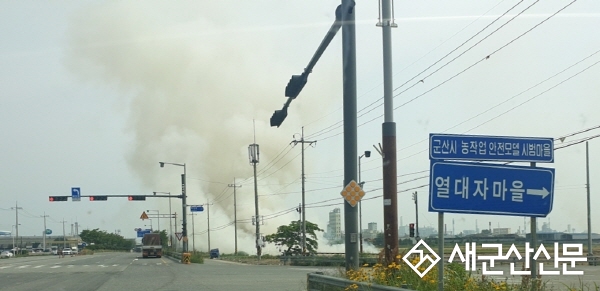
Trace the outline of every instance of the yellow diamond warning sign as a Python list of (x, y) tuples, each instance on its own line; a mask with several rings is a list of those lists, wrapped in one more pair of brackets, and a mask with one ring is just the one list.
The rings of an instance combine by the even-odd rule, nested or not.
[(351, 206), (355, 207), (357, 203), (361, 200), (365, 193), (357, 183), (353, 180), (344, 188), (344, 190), (340, 193)]
[(145, 219), (149, 219), (148, 214), (147, 216), (146, 212), (143, 212), (141, 216), (140, 215), (140, 219), (145, 220)]

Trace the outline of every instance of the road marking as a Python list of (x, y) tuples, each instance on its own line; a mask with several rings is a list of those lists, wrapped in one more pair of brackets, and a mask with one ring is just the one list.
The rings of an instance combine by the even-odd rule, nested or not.
[(115, 267), (119, 265), (118, 264), (114, 264), (111, 266)]
[(68, 265), (67, 268), (71, 268), (75, 265)]
[(33, 267), (34, 268), (40, 268), (46, 266), (44, 265), (40, 265)]
[(7, 265), (9, 266), (4, 266), (0, 267), (0, 269), (3, 269), (12, 267), (12, 265)]
[(29, 267), (31, 265), (25, 265), (17, 267), (19, 269), (21, 269)]
[(89, 265), (83, 265), (83, 267), (89, 267)]
[(107, 266), (103, 265), (99, 265), (97, 266), (105, 268)]
[(59, 268), (62, 266), (58, 265), (54, 265), (56, 266), (52, 266), (51, 268)]

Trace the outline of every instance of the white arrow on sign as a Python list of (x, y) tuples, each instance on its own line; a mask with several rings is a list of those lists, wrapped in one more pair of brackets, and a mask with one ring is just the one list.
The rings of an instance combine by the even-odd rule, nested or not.
[(550, 194), (548, 190), (544, 187), (541, 189), (527, 189), (527, 192), (525, 192), (529, 195), (535, 195), (542, 196), (542, 198), (544, 198), (548, 196)]

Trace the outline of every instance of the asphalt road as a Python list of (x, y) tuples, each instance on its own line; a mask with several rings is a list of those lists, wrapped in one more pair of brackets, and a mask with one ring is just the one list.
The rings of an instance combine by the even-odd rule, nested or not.
[(315, 267), (247, 265), (217, 260), (206, 260), (204, 264), (195, 264), (185, 265), (167, 258), (154, 258), (142, 259), (138, 253), (98, 253), (90, 255), (60, 258), (53, 256), (14, 258), (0, 260), (0, 290), (23, 291), (56, 290), (76, 290), (80, 291), (95, 290), (107, 291), (120, 290), (132, 291), (167, 290), (242, 290), (246, 291), (261, 290), (288, 290), (293, 291), (306, 290), (306, 273), (321, 270)]

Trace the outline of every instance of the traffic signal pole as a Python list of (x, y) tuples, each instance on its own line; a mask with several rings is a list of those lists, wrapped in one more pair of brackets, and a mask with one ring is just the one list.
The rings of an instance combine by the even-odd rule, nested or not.
[[(343, 84), (343, 117), (344, 139), (344, 185), (348, 185), (352, 181), (357, 181), (357, 115), (356, 49), (355, 13), (355, 2), (352, 0), (342, 0), (341, 9), (342, 32)], [(346, 270), (357, 270), (359, 266), (358, 216), (358, 209), (344, 201), (345, 250)]]

